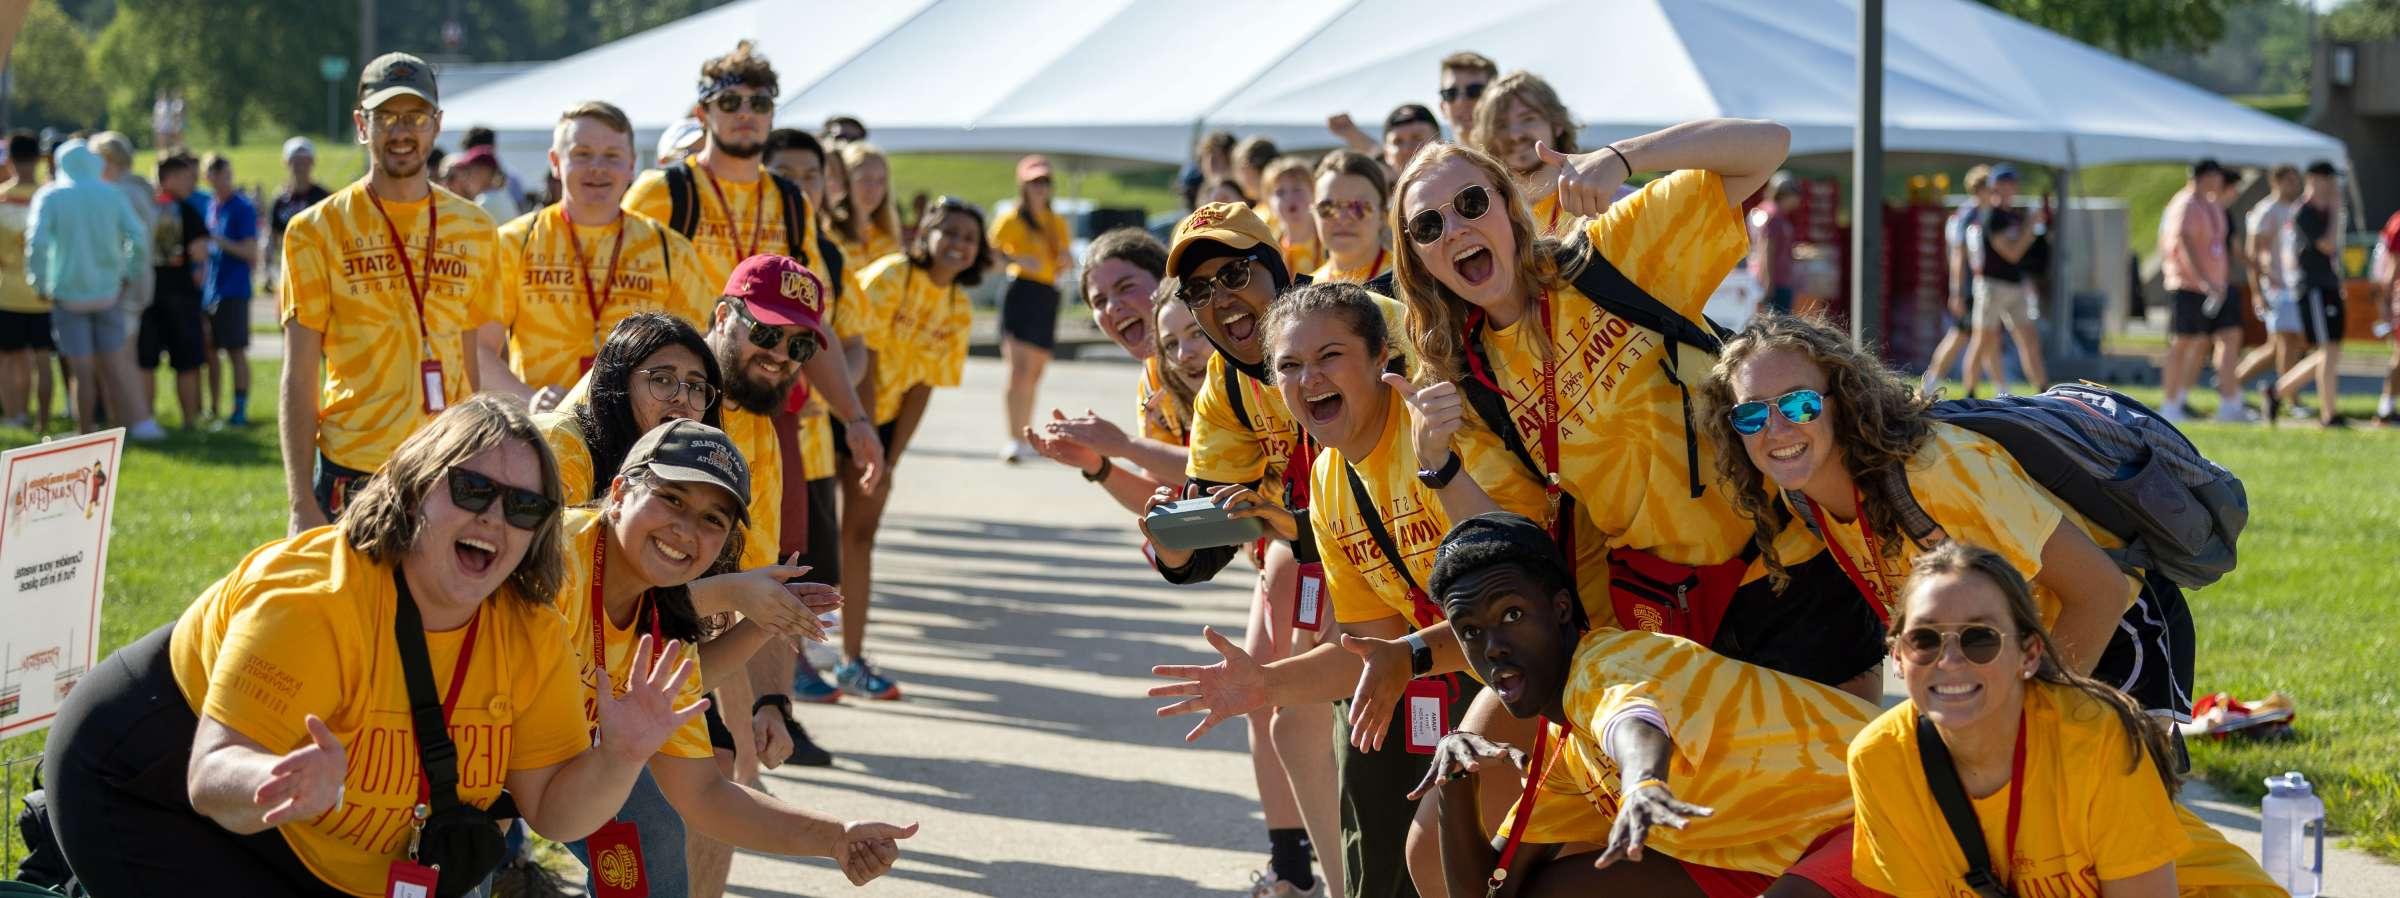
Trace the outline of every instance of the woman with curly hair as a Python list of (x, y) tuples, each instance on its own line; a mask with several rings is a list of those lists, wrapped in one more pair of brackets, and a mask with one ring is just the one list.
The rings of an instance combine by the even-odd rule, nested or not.
[[(2029, 477), (2005, 448), (1987, 437), (1933, 417), (1929, 401), (1844, 332), (1819, 319), (1768, 314), (1731, 340), (1700, 390), (1707, 409), (1701, 420), (1720, 445), (1741, 447), (1715, 459), (1727, 493), (1754, 528), (1770, 575), (1781, 579), (1789, 554), (1772, 546), (1797, 521), (1820, 535), (1850, 578), (1888, 620), (1899, 616), (1900, 589), (1915, 558), (1953, 540), (1991, 548), (2029, 580), (2044, 623), (2056, 637), (2050, 648), (2066, 668), (2127, 691), (2153, 713), (2186, 714), (2192, 661), (2190, 618), (2179, 589), (2162, 577), (2123, 573), (2105, 551), (2124, 544)], [(1905, 534), (1931, 532), (1922, 544)]]

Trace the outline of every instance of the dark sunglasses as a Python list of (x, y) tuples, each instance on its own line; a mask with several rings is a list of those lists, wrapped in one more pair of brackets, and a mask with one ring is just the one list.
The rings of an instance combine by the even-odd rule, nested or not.
[(1458, 192), (1450, 203), (1421, 211), (1408, 219), (1407, 230), (1412, 241), (1419, 245), (1430, 245), (1439, 240), (1446, 231), (1446, 217), (1442, 211), (1446, 208), (1455, 207), (1461, 219), (1471, 221), (1479, 219), (1490, 210), (1490, 193), (1481, 185), (1470, 185)]
[(774, 112), (777, 100), (772, 94), (756, 94), (744, 95), (727, 92), (718, 95), (709, 102), (719, 111), (728, 114), (742, 111), (746, 102), (749, 112), (756, 114), (768, 114)]
[(687, 381), (679, 379), (671, 366), (659, 366), (635, 372), (645, 380), (650, 395), (658, 402), (674, 402), (687, 395), (691, 396), (693, 406), (703, 411), (714, 406), (721, 393), (719, 388), (703, 381)]
[(1254, 254), (1241, 257), (1226, 265), (1210, 276), (1185, 278), (1182, 282), (1177, 296), (1187, 307), (1196, 310), (1206, 307), (1214, 301), (1219, 287), (1229, 292), (1242, 290), (1250, 283), (1252, 266), (1262, 261)]
[(1975, 665), (1990, 664), (1998, 655), (2007, 638), (1998, 628), (1977, 624), (1964, 626), (1954, 631), (1945, 631), (1927, 627), (1910, 628), (1895, 637), (1895, 649), (1904, 660), (1913, 665), (1928, 666), (1935, 664), (1944, 655), (1945, 644), (1955, 641), (1964, 657)]
[(1771, 412), (1780, 414), (1789, 422), (1796, 425), (1811, 423), (1821, 415), (1824, 407), (1824, 397), (1818, 391), (1800, 388), (1769, 401), (1752, 401), (1735, 405), (1728, 416), (1736, 432), (1744, 436), (1755, 435), (1766, 427)]
[(745, 304), (733, 297), (725, 297), (727, 301), (742, 320), (749, 325), (747, 339), (754, 346), (771, 351), (781, 348), (794, 364), (804, 364), (814, 357), (819, 348), (815, 333), (805, 328), (798, 329), (797, 333), (787, 335), (781, 327), (768, 325), (758, 321), (747, 310)]
[(451, 467), (445, 475), (452, 504), (471, 514), (480, 514), (490, 507), (495, 499), (500, 500), (503, 518), (510, 527), (532, 532), (544, 523), (560, 507), (558, 502), (537, 492), (502, 484), (484, 475), (462, 467)]
[(1443, 87), (1438, 90), (1439, 97), (1444, 102), (1456, 102), (1462, 95), (1468, 100), (1479, 100), (1488, 88), (1488, 83), (1477, 83), (1460, 86)]

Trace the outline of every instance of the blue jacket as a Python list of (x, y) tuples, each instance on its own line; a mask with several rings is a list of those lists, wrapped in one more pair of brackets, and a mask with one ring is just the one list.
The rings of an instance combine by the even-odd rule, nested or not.
[(148, 275), (147, 235), (121, 189), (102, 179), (102, 161), (80, 140), (61, 144), (56, 153), (59, 179), (41, 188), (33, 197), (27, 234), (27, 276), (37, 292), (57, 302), (87, 302), (119, 296), (125, 282)]

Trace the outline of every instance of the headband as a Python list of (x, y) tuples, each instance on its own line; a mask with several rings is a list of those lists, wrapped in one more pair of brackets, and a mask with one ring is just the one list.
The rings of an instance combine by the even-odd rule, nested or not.
[[(698, 98), (704, 101), (732, 87), (743, 85), (747, 81), (741, 74), (728, 73), (713, 79), (702, 79), (698, 84)], [(777, 92), (769, 88), (766, 95), (775, 96)]]

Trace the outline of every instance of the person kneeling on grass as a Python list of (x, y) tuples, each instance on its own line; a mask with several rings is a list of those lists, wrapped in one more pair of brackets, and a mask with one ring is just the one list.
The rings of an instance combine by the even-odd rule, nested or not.
[[(1715, 898), (1875, 895), (1852, 878), (1848, 772), (1842, 766), (1843, 749), (1876, 712), (1873, 703), (1827, 685), (1730, 659), (1686, 639), (1638, 630), (1584, 629), (1570, 569), (1544, 527), (1520, 515), (1496, 511), (1471, 518), (1452, 528), (1438, 549), (1429, 585), (1473, 668), (1513, 714), (1547, 722), (1531, 754), (1466, 731), (1444, 737), (1416, 794), (1438, 791), (1443, 865), (1450, 895), (1613, 894)], [(1476, 810), (1479, 776), (1515, 776), (1527, 774), (1526, 792), (1494, 840)]]
[[(2173, 752), (2162, 728), (2125, 694), (2062, 666), (2039, 615), (2031, 587), (2005, 556), (1954, 541), (1916, 559), (1891, 652), (1910, 698), (1873, 721), (1849, 746), (1848, 771), (1856, 808), (1854, 868), (1860, 882), (1905, 898), (1941, 898), (1968, 893), (1971, 870), (1991, 875), (2013, 895), (2083, 898), (2266, 898), (2285, 895), (2249, 856), (2174, 800)], [(1972, 809), (1987, 857), (1968, 858), (1936, 797), (1934, 778), (1945, 778)], [(1931, 768), (1928, 753), (1952, 769)]]

